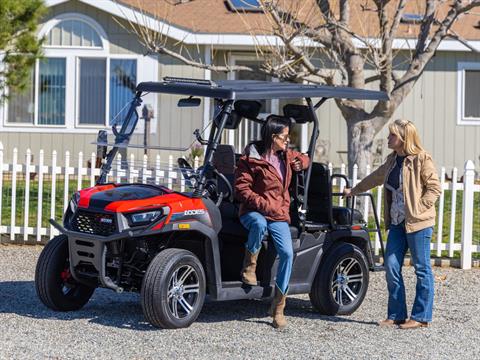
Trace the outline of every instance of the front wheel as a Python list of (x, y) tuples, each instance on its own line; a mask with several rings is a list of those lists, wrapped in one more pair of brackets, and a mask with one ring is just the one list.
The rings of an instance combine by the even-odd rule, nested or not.
[(157, 327), (174, 329), (188, 327), (196, 320), (203, 306), (205, 295), (206, 280), (202, 264), (194, 254), (187, 250), (172, 248), (161, 251), (151, 262), (146, 272), (142, 283), (141, 294), (141, 303), (145, 317), (151, 324)]
[(354, 245), (347, 243), (343, 243), (325, 255), (327, 257), (318, 270), (309, 296), (313, 306), (321, 313), (327, 315), (351, 315), (362, 304), (368, 288), (369, 280), (369, 273), (366, 259), (361, 249)]
[(59, 235), (50, 240), (45, 246), (41, 253), (37, 262), (35, 274), (35, 286), (37, 294), (43, 304), (53, 310), (60, 311), (71, 311), (80, 309), (88, 302), (94, 292), (95, 288), (78, 283), (72, 276), (70, 272), (69, 262), (68, 239), (66, 235)]

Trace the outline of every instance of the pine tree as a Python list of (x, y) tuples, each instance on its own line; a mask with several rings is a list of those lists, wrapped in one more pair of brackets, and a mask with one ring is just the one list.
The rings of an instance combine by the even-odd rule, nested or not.
[(36, 60), (41, 57), (43, 39), (38, 38), (37, 33), (38, 23), (47, 10), (44, 4), (43, 0), (0, 0), (0, 94), (4, 94), (2, 98), (6, 98), (5, 91), (8, 88), (10, 94), (23, 91), (29, 87), (30, 74)]

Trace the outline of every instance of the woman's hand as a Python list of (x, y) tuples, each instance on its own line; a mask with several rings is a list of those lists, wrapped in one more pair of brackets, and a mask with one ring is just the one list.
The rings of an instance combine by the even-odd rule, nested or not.
[(292, 169), (297, 172), (302, 170), (302, 163), (300, 159), (296, 157), (296, 158), (293, 159), (291, 163)]
[(344, 188), (343, 191), (343, 197), (350, 197), (352, 196), (351, 192), (351, 188)]

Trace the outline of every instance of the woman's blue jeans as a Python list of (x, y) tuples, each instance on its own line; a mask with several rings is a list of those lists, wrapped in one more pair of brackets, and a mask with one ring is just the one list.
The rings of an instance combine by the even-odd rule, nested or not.
[(404, 221), (398, 225), (391, 225), (389, 231), (385, 255), (386, 263), (386, 277), (389, 296), (388, 299), (388, 319), (395, 320), (403, 320), (407, 319), (407, 312), (405, 292), (405, 288), (401, 271), (405, 255), (409, 248), (417, 277), (416, 294), (410, 318), (416, 321), (423, 322), (431, 322), (434, 296), (434, 279), (430, 263), (430, 244), (433, 231), (432, 227), (426, 228), (416, 232), (410, 233), (406, 233)]
[(268, 231), (274, 243), (279, 259), (279, 263), (276, 278), (276, 285), (284, 295), (287, 291), (292, 269), (293, 259), (293, 250), (290, 230), (287, 222), (273, 221), (267, 220), (263, 215), (258, 212), (248, 212), (240, 217), (240, 221), (245, 228), (249, 230), (248, 239), (246, 245), (247, 250), (253, 254), (257, 253), (260, 249), (262, 240), (267, 231)]

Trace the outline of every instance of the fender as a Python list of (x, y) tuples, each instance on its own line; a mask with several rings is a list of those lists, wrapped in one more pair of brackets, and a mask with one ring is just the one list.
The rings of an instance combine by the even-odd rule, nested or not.
[(205, 269), (208, 281), (207, 284), (210, 296), (214, 299), (218, 298), (219, 291), (221, 288), (221, 278), (220, 255), (217, 233), (210, 227), (198, 221), (191, 219), (191, 221), (176, 221), (166, 224), (161, 230), (155, 233), (164, 233), (173, 232), (177, 233), (182, 232), (195, 232), (204, 235), (205, 239), (204, 249), (205, 251)]
[(362, 251), (364, 251), (366, 257), (370, 267), (374, 266), (369, 245), (369, 234), (363, 230), (359, 230), (343, 229), (332, 232), (329, 232), (323, 245), (323, 251), (319, 251), (314, 262), (312, 267), (313, 271), (309, 274), (308, 283), (312, 284), (315, 276), (323, 260), (337, 245), (342, 243), (339, 239), (355, 239), (354, 243), (353, 241), (343, 241), (352, 244), (359, 246)]

